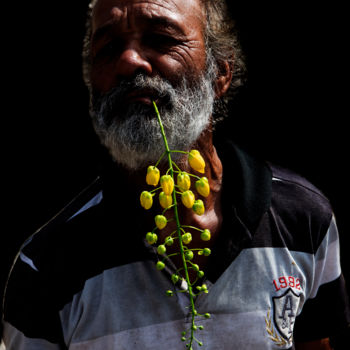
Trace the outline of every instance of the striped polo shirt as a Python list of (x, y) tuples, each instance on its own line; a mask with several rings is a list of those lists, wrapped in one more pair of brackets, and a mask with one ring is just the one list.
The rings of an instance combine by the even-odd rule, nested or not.
[[(24, 243), (11, 270), (5, 293), (4, 306), (4, 343), (9, 350), (108, 349), (146, 350), (184, 349), (186, 344), (181, 341), (181, 332), (190, 327), (189, 299), (182, 284), (174, 285), (170, 278), (175, 269), (170, 261), (162, 272), (156, 269), (157, 254), (143, 239), (148, 228), (141, 227), (141, 215), (150, 215), (139, 206), (137, 193), (126, 193), (123, 183), (128, 179), (123, 179), (114, 164), (109, 164), (102, 175), (50, 221)], [(292, 172), (254, 158), (231, 143), (227, 143), (224, 147), (217, 147), (223, 166), (223, 223), (219, 238), (213, 246), (204, 282), (210, 293), (198, 295), (194, 303), (199, 313), (210, 313), (212, 318), (197, 321), (204, 329), (196, 331), (196, 336), (203, 344), (202, 348), (214, 350), (245, 349), (294, 349), (294, 341), (307, 341), (327, 337), (347, 327), (349, 323), (349, 312), (346, 306), (346, 293), (339, 260), (339, 242), (336, 224), (330, 204), (321, 192), (306, 180)], [(170, 298), (165, 295), (165, 290), (175, 290), (174, 296)], [(192, 349), (200, 349), (195, 342)]]

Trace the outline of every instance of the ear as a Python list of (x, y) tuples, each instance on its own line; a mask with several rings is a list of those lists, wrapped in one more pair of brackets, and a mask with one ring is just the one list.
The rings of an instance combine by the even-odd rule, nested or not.
[(226, 93), (230, 86), (232, 79), (233, 65), (234, 64), (227, 61), (224, 61), (219, 65), (218, 70), (218, 75), (215, 81), (216, 82), (215, 86), (216, 98), (218, 99), (220, 98)]

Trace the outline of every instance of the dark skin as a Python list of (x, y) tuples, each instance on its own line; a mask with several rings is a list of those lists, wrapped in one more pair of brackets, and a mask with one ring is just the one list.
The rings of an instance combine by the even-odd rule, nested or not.
[[(101, 93), (107, 92), (117, 84), (122, 79), (134, 76), (135, 72), (142, 71), (151, 76), (159, 75), (168, 79), (175, 87), (182, 75), (189, 75), (195, 79), (201, 75), (206, 65), (205, 45), (203, 31), (203, 24), (204, 18), (201, 12), (201, 8), (196, 1), (118, 1), (107, 0), (98, 2), (94, 10), (92, 33), (92, 43), (91, 52), (93, 61), (91, 77), (93, 89)], [(204, 199), (206, 209), (206, 213), (202, 216), (195, 215), (191, 210), (181, 210), (182, 224), (211, 229), (212, 239), (204, 245), (209, 248), (214, 242), (222, 221), (220, 203), (222, 171), (222, 164), (212, 143), (212, 134), (208, 129), (203, 134), (194, 147), (199, 150), (205, 159), (207, 166), (205, 175), (209, 180), (211, 188), (211, 195)], [(161, 106), (162, 100), (156, 96), (152, 96), (149, 91), (139, 91), (128, 96), (126, 103), (139, 102), (150, 105), (153, 99)], [(132, 175), (131, 183), (134, 191), (142, 192), (145, 185), (145, 168)], [(225, 93), (228, 89), (231, 77), (231, 70), (227, 69), (227, 76), (220, 76), (217, 80), (217, 93), (218, 97)], [(161, 232), (161, 241), (175, 229), (173, 223)], [(204, 246), (198, 235), (193, 235), (193, 244), (199, 247)], [(206, 262), (206, 258), (196, 256), (196, 263), (203, 268)], [(182, 262), (175, 257), (173, 262), (178, 266), (182, 266)], [(154, 222), (145, 223), (145, 227), (154, 227)], [(148, 216), (153, 220), (152, 215)], [(153, 43), (158, 40), (158, 44)], [(171, 253), (171, 248), (167, 251)]]
[[(206, 51), (204, 37), (205, 17), (199, 0), (99, 0), (93, 11), (92, 26), (91, 55), (92, 60), (91, 81), (93, 91), (99, 93), (105, 93), (117, 85), (121, 79), (130, 78), (140, 71), (152, 77), (159, 75), (172, 83), (175, 87), (182, 76), (186, 76), (192, 79), (197, 79), (202, 74), (206, 67)], [(182, 224), (189, 225), (204, 229), (208, 228), (212, 233), (212, 239), (204, 244), (197, 235), (193, 235), (193, 244), (197, 247), (210, 247), (214, 244), (222, 224), (221, 203), (222, 164), (217, 154), (212, 141), (212, 134), (209, 127), (199, 138), (193, 148), (198, 149), (206, 162), (205, 175), (209, 180), (211, 193), (204, 201), (206, 211), (204, 215), (200, 216), (189, 210), (180, 209)], [(228, 62), (224, 62), (216, 79), (216, 97), (219, 98), (227, 92), (231, 82), (233, 69)], [(125, 103), (139, 102), (150, 106), (154, 99), (159, 106), (164, 102), (151, 91), (136, 91), (130, 93), (126, 98)], [(144, 189), (145, 179), (145, 168), (129, 176), (130, 192), (139, 193)], [(308, 343), (299, 344), (297, 350), (331, 350), (327, 339)], [(171, 222), (166, 229), (162, 230), (163, 238), (175, 229)], [(205, 269), (206, 259), (198, 256), (194, 262)], [(182, 265), (181, 261), (175, 257), (173, 261), (178, 268)], [(153, 227), (151, 223), (145, 219), (145, 227)]]

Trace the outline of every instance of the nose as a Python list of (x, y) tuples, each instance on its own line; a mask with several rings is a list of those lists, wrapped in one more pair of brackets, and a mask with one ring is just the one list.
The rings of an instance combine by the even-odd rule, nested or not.
[(140, 72), (141, 71), (148, 75), (152, 75), (152, 66), (146, 57), (144, 57), (140, 50), (136, 47), (131, 45), (123, 49), (117, 61), (115, 67), (115, 73), (118, 78), (125, 78), (129, 77), (134, 76), (136, 72)]

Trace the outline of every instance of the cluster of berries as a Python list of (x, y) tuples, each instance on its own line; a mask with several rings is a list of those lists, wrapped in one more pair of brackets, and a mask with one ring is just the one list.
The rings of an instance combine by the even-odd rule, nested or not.
[[(193, 248), (189, 246), (192, 240), (192, 232), (185, 232), (189, 230), (197, 232), (199, 231), (201, 240), (205, 241), (209, 241), (211, 237), (211, 232), (207, 229), (201, 229), (191, 226), (181, 225), (178, 210), (178, 204), (177, 197), (179, 196), (183, 205), (192, 210), (198, 215), (203, 215), (205, 212), (204, 202), (200, 199), (196, 199), (195, 195), (191, 189), (191, 177), (196, 179), (194, 187), (198, 194), (204, 197), (208, 197), (210, 193), (210, 186), (207, 178), (203, 176), (201, 177), (181, 170), (171, 158), (172, 152), (179, 152), (187, 154), (188, 163), (192, 169), (201, 174), (205, 174), (205, 161), (198, 150), (192, 150), (189, 152), (169, 150), (167, 141), (162, 122), (156, 104), (153, 103), (163, 138), (165, 148), (165, 152), (155, 165), (148, 166), (146, 177), (146, 184), (157, 188), (149, 191), (143, 191), (140, 196), (140, 200), (141, 206), (147, 210), (153, 206), (153, 198), (159, 190), (158, 200), (160, 205), (163, 209), (163, 212), (155, 216), (155, 228), (146, 234), (146, 241), (151, 245), (155, 245), (158, 241), (157, 252), (160, 257), (156, 265), (157, 270), (163, 270), (165, 267), (165, 261), (171, 257), (180, 254), (183, 265), (172, 274), (171, 279), (174, 285), (181, 280), (186, 282), (187, 289), (183, 291), (188, 293), (190, 301), (191, 325), (190, 329), (181, 332), (181, 341), (188, 341), (186, 348), (192, 350), (192, 345), (194, 341), (200, 346), (204, 345), (194, 335), (195, 331), (203, 329), (203, 325), (197, 326), (195, 323), (195, 317), (211, 318), (209, 313), (199, 314), (195, 308), (194, 298), (202, 293), (208, 293), (207, 285), (203, 284), (194, 288), (198, 280), (204, 277), (204, 273), (197, 264), (193, 263), (194, 255), (194, 251), (201, 255), (208, 256), (212, 253), (209, 248)], [(164, 238), (164, 242), (158, 242), (159, 238), (155, 231), (162, 230), (168, 225), (169, 221), (175, 221), (176, 227), (174, 231)], [(160, 172), (157, 166), (161, 160), (166, 155), (168, 159), (169, 167), (165, 175), (161, 176)], [(168, 247), (173, 245), (177, 239), (179, 251), (168, 255), (166, 253)], [(172, 208), (174, 216), (168, 220), (164, 214)], [(195, 272), (196, 277), (194, 282), (190, 280), (189, 269)], [(166, 294), (171, 297), (175, 292), (169, 289)], [(177, 175), (175, 185), (175, 173)]]

